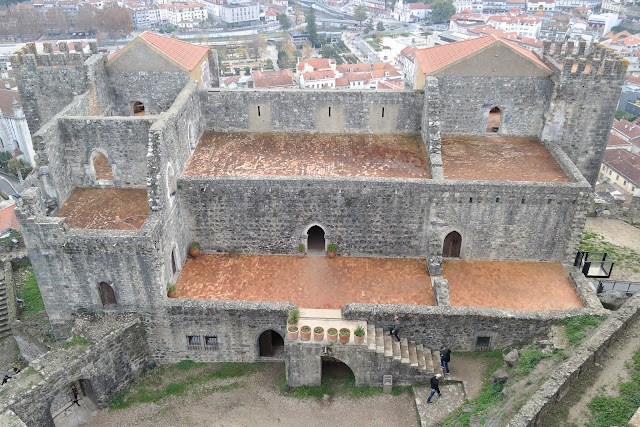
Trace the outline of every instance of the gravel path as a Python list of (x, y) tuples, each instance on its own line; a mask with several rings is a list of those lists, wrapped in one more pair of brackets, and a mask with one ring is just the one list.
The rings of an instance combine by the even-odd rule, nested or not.
[(102, 410), (85, 425), (111, 427), (117, 425), (161, 427), (183, 425), (190, 426), (248, 426), (303, 425), (307, 427), (322, 427), (339, 425), (350, 426), (419, 426), (413, 394), (403, 392), (400, 396), (379, 395), (363, 398), (339, 397), (320, 401), (313, 399), (300, 400), (282, 395), (279, 389), (284, 367), (280, 364), (267, 364), (263, 369), (253, 374), (236, 380), (241, 384), (238, 388), (217, 392), (201, 397), (170, 397), (156, 404), (140, 404), (126, 409), (114, 411)]
[(588, 217), (585, 226), (585, 231), (596, 232), (604, 236), (606, 240), (618, 246), (623, 246), (633, 249), (638, 252), (640, 252), (640, 229), (623, 221), (615, 219), (607, 219), (600, 217)]

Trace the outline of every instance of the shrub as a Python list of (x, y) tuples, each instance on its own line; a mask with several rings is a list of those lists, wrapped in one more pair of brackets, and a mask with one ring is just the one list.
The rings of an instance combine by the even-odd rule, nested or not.
[(333, 243), (330, 243), (327, 247), (328, 252), (336, 252), (337, 250), (337, 245)]
[(200, 248), (200, 243), (196, 241), (195, 241), (191, 243), (191, 248), (198, 249)]
[(343, 336), (350, 335), (350, 330), (347, 328), (342, 328), (341, 330), (340, 328), (339, 334)]
[(311, 328), (308, 326), (304, 326), (301, 328), (301, 332), (306, 333), (307, 333), (311, 331)]
[(358, 325), (355, 329), (354, 331), (354, 335), (358, 337), (363, 337), (365, 334), (365, 330), (363, 326), (362, 325)]
[(327, 334), (330, 335), (336, 335), (338, 334), (338, 330), (335, 328), (330, 328), (327, 330)]
[(318, 326), (314, 328), (314, 333), (321, 334), (319, 333), (324, 333), (324, 329), (323, 328)]
[(298, 327), (294, 325), (290, 326), (289, 325), (288, 331), (291, 332), (296, 332), (298, 329)]
[(289, 313), (289, 315), (287, 321), (290, 324), (297, 324), (299, 320), (300, 316), (300, 312), (298, 308), (293, 308)]
[(301, 253), (305, 252), (305, 245), (301, 243), (298, 246), (298, 251)]

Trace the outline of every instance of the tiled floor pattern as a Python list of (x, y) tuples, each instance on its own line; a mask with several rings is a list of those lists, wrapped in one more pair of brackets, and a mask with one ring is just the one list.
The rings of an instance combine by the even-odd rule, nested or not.
[(317, 308), (338, 309), (350, 302), (365, 303), (434, 305), (435, 302), (425, 260), (412, 259), (338, 257), (331, 260), (325, 256), (303, 257), (280, 255), (241, 255), (235, 259), (225, 255), (201, 255), (194, 259), (187, 259), (176, 286), (180, 298), (269, 301), (290, 301), (302, 308)]
[(58, 212), (56, 216), (67, 218), (67, 223), (70, 228), (103, 229), (111, 229), (132, 230), (141, 228), (149, 213), (148, 197), (146, 189), (110, 189), (88, 188), (78, 188), (72, 194)]
[(201, 139), (184, 172), (184, 176), (268, 175), (275, 176), (355, 176), (378, 177), (430, 178), (429, 160), (420, 135), (398, 134), (322, 134), (300, 133), (247, 133), (205, 133)]
[(546, 148), (536, 138), (525, 138), (470, 136), (442, 136), (442, 150), (443, 170), (446, 179), (461, 180), (533, 181), (538, 182), (569, 182), (569, 179)]
[(584, 307), (562, 265), (556, 263), (482, 261), (445, 260), (443, 264), (444, 277), (449, 283), (451, 306), (475, 306), (530, 310), (561, 310), (577, 307)]

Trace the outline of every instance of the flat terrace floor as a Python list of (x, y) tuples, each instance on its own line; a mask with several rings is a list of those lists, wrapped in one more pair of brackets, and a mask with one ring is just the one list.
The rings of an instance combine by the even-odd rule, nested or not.
[(350, 302), (360, 303), (435, 305), (431, 283), (424, 260), (411, 259), (338, 257), (331, 260), (325, 256), (309, 256), (302, 258), (290, 255), (241, 255), (234, 259), (228, 255), (201, 255), (196, 258), (187, 260), (181, 272), (176, 286), (179, 298), (229, 300), (272, 301), (290, 301), (299, 307), (321, 309), (338, 309)]
[(563, 310), (576, 307), (584, 307), (567, 274), (562, 265), (557, 263), (487, 261), (444, 260), (443, 265), (443, 277), (448, 280), (451, 306), (473, 306), (502, 308), (524, 310)]
[(204, 133), (184, 172), (183, 176), (220, 176), (253, 175), (288, 176), (349, 176), (415, 178), (431, 178), (428, 157), (420, 136), (409, 134), (322, 134), (300, 133)]
[(71, 195), (58, 212), (56, 217), (67, 217), (67, 225), (71, 228), (94, 229), (110, 229), (131, 230), (140, 229), (145, 221), (149, 214), (148, 198), (146, 189), (113, 189), (91, 188), (78, 188)]
[(443, 171), (446, 179), (459, 180), (529, 181), (540, 182), (570, 182), (570, 180), (545, 146), (540, 143), (537, 138), (523, 138), (487, 136), (443, 136), (441, 153), (443, 162)]

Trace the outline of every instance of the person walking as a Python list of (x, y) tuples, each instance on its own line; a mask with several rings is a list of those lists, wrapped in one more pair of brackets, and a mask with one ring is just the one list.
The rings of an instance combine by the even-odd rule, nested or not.
[(75, 384), (72, 384), (70, 391), (70, 393), (72, 401), (72, 406), (75, 402), (78, 406), (80, 406), (78, 400), (78, 392), (76, 387)]
[(450, 358), (451, 350), (445, 345), (444, 344), (441, 348), (441, 365), (439, 366), (445, 370), (444, 374), (450, 374), (449, 367)]
[(442, 397), (441, 393), (439, 389), (439, 381), (441, 377), (441, 374), (437, 374), (431, 378), (430, 383), (431, 388), (431, 392), (427, 400), (427, 403), (431, 403), (431, 400), (434, 394), (437, 392), (439, 397)]
[(400, 342), (399, 333), (399, 325), (400, 327), (399, 317), (396, 315), (394, 318), (394, 323), (389, 329), (389, 335), (391, 335), (395, 336), (396, 340)]
[(3, 384), (7, 383), (8, 380), (12, 378), (13, 377), (8, 376), (10, 375), (5, 375), (2, 381), (2, 385), (5, 385)]

